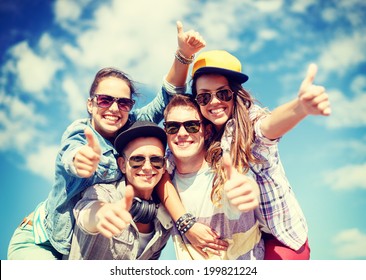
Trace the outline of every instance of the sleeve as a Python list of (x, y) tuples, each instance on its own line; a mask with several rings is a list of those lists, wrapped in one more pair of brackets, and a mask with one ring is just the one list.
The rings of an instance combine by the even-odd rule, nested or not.
[(60, 152), (61, 158), (61, 162), (66, 172), (70, 175), (75, 177), (79, 177), (76, 172), (73, 162), (74, 157), (77, 152), (87, 143), (86, 138), (84, 132), (85, 128), (88, 126), (86, 120), (78, 120), (71, 124), (65, 131), (62, 137), (61, 142), (61, 147)]
[(282, 138), (273, 139), (269, 139), (265, 137), (262, 133), (261, 128), (261, 124), (264, 118), (270, 114), (270, 112), (262, 108), (257, 105), (255, 105), (250, 108), (249, 115), (250, 119), (254, 122), (253, 126), (254, 126), (255, 139), (255, 143), (258, 144), (262, 144), (266, 146), (276, 145), (279, 141)]
[(133, 110), (130, 115), (130, 120), (133, 122), (137, 120), (144, 120), (154, 122), (158, 124), (163, 120), (163, 115), (165, 108), (174, 94), (184, 92), (187, 86), (181, 87), (176, 87), (166, 81), (164, 77), (162, 88), (158, 92), (154, 99), (148, 104), (142, 108)]

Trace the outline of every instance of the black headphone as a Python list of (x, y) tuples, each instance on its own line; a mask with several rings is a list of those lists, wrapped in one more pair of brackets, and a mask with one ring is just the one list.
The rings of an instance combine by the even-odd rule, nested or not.
[(138, 222), (140, 223), (147, 224), (154, 220), (157, 215), (157, 213), (159, 205), (157, 204), (152, 200), (144, 200), (137, 197), (134, 197), (130, 212), (133, 218), (134, 222)]

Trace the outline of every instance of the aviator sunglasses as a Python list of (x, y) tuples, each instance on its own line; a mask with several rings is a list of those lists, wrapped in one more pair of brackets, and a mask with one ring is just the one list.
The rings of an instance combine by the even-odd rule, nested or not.
[(132, 108), (135, 102), (134, 100), (127, 98), (119, 98), (107, 95), (101, 94), (96, 94), (92, 97), (94, 98), (95, 96), (96, 100), (97, 106), (101, 108), (109, 108), (115, 102), (117, 103), (118, 107), (118, 109), (122, 111), (129, 112)]
[(182, 125), (184, 126), (185, 130), (189, 133), (196, 133), (199, 131), (200, 127), (201, 121), (197, 120), (190, 120), (188, 121), (182, 122), (172, 121), (164, 122), (163, 124), (165, 128), (166, 133), (169, 134), (176, 134), (179, 130)]
[(233, 92), (229, 89), (222, 89), (215, 92), (209, 93), (211, 92), (206, 92), (198, 94), (195, 99), (197, 103), (201, 106), (205, 106), (210, 103), (214, 95), (215, 95), (218, 100), (222, 101), (227, 102), (231, 100), (233, 96)]
[[(130, 167), (136, 169), (142, 167), (145, 163), (147, 158), (144, 156), (132, 156), (128, 159)], [(152, 167), (159, 169), (163, 168), (165, 163), (165, 158), (161, 156), (152, 156), (148, 158), (148, 159)]]

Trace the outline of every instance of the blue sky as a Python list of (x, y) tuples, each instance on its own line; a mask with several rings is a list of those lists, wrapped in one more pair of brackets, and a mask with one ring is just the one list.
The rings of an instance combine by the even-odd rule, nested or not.
[[(91, 82), (96, 71), (105, 66), (115, 66), (122, 69), (137, 81), (141, 95), (137, 107), (151, 100), (172, 62), (176, 45), (176, 20), (182, 20), (185, 29), (198, 30), (207, 42), (206, 50), (225, 49), (236, 55), (242, 62), (244, 71), (249, 77), (246, 87), (261, 103), (271, 109), (294, 98), (310, 62), (319, 65), (315, 83), (326, 86), (332, 105), (332, 115), (328, 117), (308, 117), (280, 141), (280, 153), (287, 175), (306, 216), (309, 226), (309, 239), (312, 252), (311, 257), (316, 260), (340, 260), (366, 259), (366, 133), (366, 2), (361, 0), (243, 1), (232, 0), (212, 1), (131, 0), (91, 1), (1, 0), (0, 5), (0, 163), (2, 178), (1, 184), (0, 211), (4, 224), (0, 232), (0, 259), (6, 259), (7, 246), (13, 232), (24, 216), (46, 197), (53, 183), (54, 160), (63, 131), (72, 120), (87, 116), (85, 104)], [(162, 259), (174, 259), (174, 252), (170, 242), (162, 255)]]

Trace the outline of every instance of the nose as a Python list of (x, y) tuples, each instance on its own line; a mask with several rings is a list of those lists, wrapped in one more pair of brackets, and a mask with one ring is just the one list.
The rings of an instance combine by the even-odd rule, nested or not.
[(116, 101), (114, 101), (109, 108), (110, 110), (115, 111), (119, 111), (118, 105)]
[(181, 135), (180, 136), (184, 135), (188, 135), (189, 134), (186, 130), (183, 124), (182, 124), (179, 129), (177, 133), (177, 135)]
[(217, 97), (216, 93), (212, 93), (211, 100), (209, 103), (211, 104), (214, 103), (220, 103), (221, 102)]
[(147, 157), (142, 167), (142, 169), (147, 170), (153, 169), (152, 168), (152, 166), (150, 161)]

